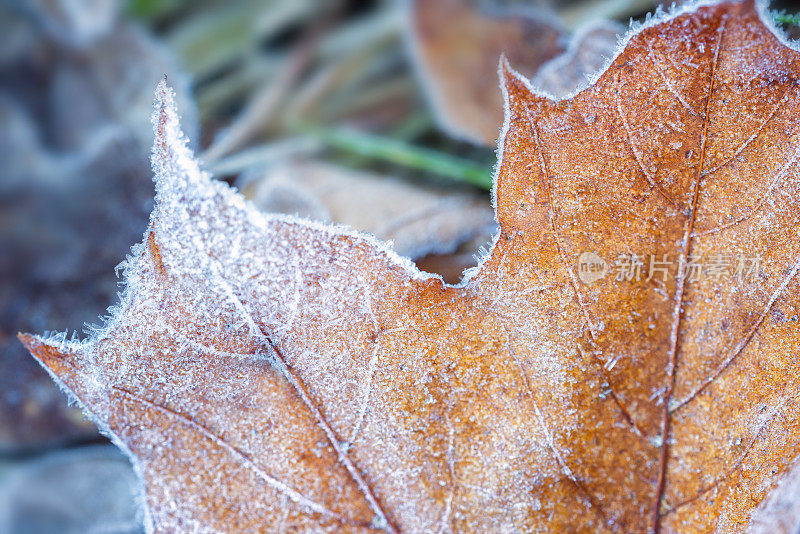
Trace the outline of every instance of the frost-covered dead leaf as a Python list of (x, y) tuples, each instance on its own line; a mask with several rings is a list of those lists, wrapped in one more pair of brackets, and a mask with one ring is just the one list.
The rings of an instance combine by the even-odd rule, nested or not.
[(320, 162), (290, 160), (273, 166), (256, 178), (248, 178), (242, 192), (262, 211), (299, 216), (334, 224), (344, 224), (356, 230), (373, 235), (383, 241), (390, 241), (395, 252), (402, 256), (417, 259), (429, 254), (453, 253), (462, 245), (479, 237), (482, 244), (488, 242), (495, 228), (493, 212), (487, 198), (470, 192), (419, 185), (386, 176), (343, 168)]
[[(158, 530), (500, 531), (743, 532), (757, 507), (795, 465), (800, 449), (800, 279), (800, 177), (797, 170), (800, 56), (767, 28), (752, 3), (719, 3), (658, 17), (626, 37), (624, 48), (594, 84), (570, 100), (554, 101), (537, 95), (504, 64), (507, 112), (496, 186), (496, 207), (500, 230), (490, 254), (459, 286), (447, 286), (366, 236), (282, 216), (266, 216), (200, 171), (180, 135), (170, 90), (160, 86), (154, 163), (158, 201), (150, 228), (126, 264), (127, 292), (110, 322), (85, 342), (22, 336), (31, 351), (133, 458), (145, 481), (150, 518)], [(611, 261), (638, 253), (662, 261), (690, 257), (683, 276), (639, 276), (624, 269), (586, 285), (585, 253)], [(719, 261), (697, 269), (698, 258), (760, 257), (750, 273), (721, 274)]]
[(426, 87), (432, 107), (440, 122), (452, 135), (475, 143), (494, 146), (503, 120), (502, 99), (497, 87), (496, 76), (498, 59), (503, 53), (524, 75), (533, 76), (542, 64), (563, 52), (566, 42), (565, 35), (555, 16), (540, 9), (498, 8), (484, 11), (469, 0), (408, 0), (409, 32), (414, 62)]

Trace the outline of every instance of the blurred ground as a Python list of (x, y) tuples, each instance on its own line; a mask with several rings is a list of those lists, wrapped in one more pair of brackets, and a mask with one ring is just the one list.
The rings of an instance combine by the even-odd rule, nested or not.
[[(345, 224), (394, 242), (395, 249), (454, 284), (489, 243), (495, 227), (489, 192), (502, 111), (495, 71), (499, 54), (505, 51), (515, 67), (554, 95), (569, 94), (609, 57), (629, 18), (640, 18), (655, 5), (645, 0), (593, 0), (557, 2), (429, 0), (423, 4), (407, 1), (234, 0), (81, 0), (1, 0), (0, 5), (0, 391), (0, 532), (141, 532), (142, 526), (136, 515), (134, 478), (127, 463), (80, 415), (16, 340), (17, 331), (83, 331), (117, 301), (115, 267), (144, 232), (153, 199), (148, 157), (152, 136), (150, 117), (153, 87), (164, 74), (176, 89), (184, 126), (206, 167), (251, 198), (260, 208)], [(575, 30), (592, 21), (594, 30)]]

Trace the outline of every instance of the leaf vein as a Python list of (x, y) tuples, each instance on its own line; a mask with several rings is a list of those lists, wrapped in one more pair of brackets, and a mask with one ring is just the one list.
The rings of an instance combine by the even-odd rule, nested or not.
[[(667, 454), (670, 426), (670, 413), (669, 406), (676, 379), (677, 355), (680, 324), (683, 316), (683, 304), (686, 276), (679, 276), (676, 290), (675, 303), (668, 355), (667, 373), (668, 381), (663, 403), (661, 443), (658, 465), (658, 474), (653, 516), (652, 531), (657, 534), (660, 529), (660, 508), (663, 500), (666, 480)], [(712, 62), (708, 93), (705, 104), (700, 157), (693, 187), (693, 194), (691, 210), (685, 227), (682, 248), (683, 257), (688, 257), (691, 249), (693, 227), (696, 217), (701, 182), (703, 176), (702, 172), (705, 161), (708, 132), (710, 108), (717, 72), (719, 58), (722, 48), (725, 27), (726, 17), (723, 17), (717, 31), (719, 35)]]
[[(596, 332), (598, 328), (593, 321), (586, 305), (575, 274), (571, 268), (567, 265), (565, 248), (555, 224), (554, 204), (553, 200), (549, 170), (545, 160), (543, 146), (540, 136), (538, 127), (534, 120), (530, 108), (526, 105), (526, 113), (528, 122), (534, 134), (542, 172), (547, 184), (547, 188), (549, 208), (549, 216), (551, 231), (554, 236), (563, 268), (567, 274), (587, 325), (593, 345), (598, 348), (596, 340)], [(614, 384), (604, 364), (593, 350), (593, 361), (599, 368), (609, 386), (611, 396), (621, 412), (623, 418), (636, 434), (641, 436), (643, 434), (633, 419), (629, 411), (615, 391)]]
[(332, 511), (326, 507), (306, 497), (283, 482), (270, 475), (255, 463), (250, 456), (190, 417), (177, 411), (147, 399), (137, 394), (119, 386), (110, 386), (123, 396), (170, 416), (178, 419), (191, 428), (201, 434), (216, 445), (238, 458), (242, 464), (251, 470), (272, 488), (285, 495), (293, 501), (317, 513), (335, 518), (341, 522), (356, 524), (356, 523)]

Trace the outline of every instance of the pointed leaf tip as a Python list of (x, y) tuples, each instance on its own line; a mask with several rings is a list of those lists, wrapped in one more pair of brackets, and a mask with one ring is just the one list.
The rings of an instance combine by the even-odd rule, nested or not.
[(170, 126), (178, 123), (178, 119), (174, 99), (174, 91), (168, 83), (166, 75), (164, 75), (157, 85), (155, 92), (155, 98), (153, 119), (154, 133), (156, 137), (156, 145), (161, 141), (165, 141)]
[(32, 352), (32, 348), (34, 344), (38, 341), (35, 336), (27, 333), (19, 332), (17, 335), (18, 340), (23, 343), (28, 350)]
[(200, 168), (187, 144), (187, 140), (181, 129), (179, 117), (175, 101), (175, 94), (165, 75), (159, 82), (156, 88), (155, 95), (154, 110), (152, 120), (155, 136), (151, 159), (151, 164), (154, 174), (158, 196), (162, 199), (166, 184), (176, 184), (201, 181), (202, 175)]
[(498, 71), (502, 79), (508, 78), (509, 73), (513, 71), (507, 56), (504, 51), (500, 56), (498, 66)]
[(56, 374), (59, 378), (63, 378), (68, 369), (69, 363), (67, 357), (69, 353), (61, 351), (59, 347), (43, 340), (39, 337), (28, 333), (18, 333), (17, 338), (24, 344), (26, 348), (39, 363)]
[(499, 59), (498, 70), (499, 81), (504, 93), (507, 98), (514, 97), (516, 92), (523, 91), (526, 93), (530, 93), (528, 84), (524, 76), (515, 70), (512, 66), (506, 55), (502, 54)]

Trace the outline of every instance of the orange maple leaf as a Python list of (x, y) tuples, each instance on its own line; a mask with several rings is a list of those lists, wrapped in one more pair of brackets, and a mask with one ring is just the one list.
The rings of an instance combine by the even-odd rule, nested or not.
[(500, 229), (490, 254), (456, 287), (419, 271), (377, 241), (346, 230), (258, 212), (225, 185), (201, 172), (180, 135), (170, 89), (159, 85), (154, 160), (158, 204), (143, 243), (135, 247), (125, 270), (127, 289), (108, 323), (85, 342), (22, 336), (33, 354), (131, 457), (145, 482), (150, 525), (160, 531), (188, 530), (475, 531), (743, 531), (758, 506), (791, 468), (799, 453), (800, 332), (798, 118), (800, 111), (798, 54), (766, 26), (752, 2), (695, 6), (653, 19), (627, 36), (618, 55), (591, 86), (568, 100), (548, 101), (503, 63), (502, 72), (507, 111), (496, 185), (496, 208)]

